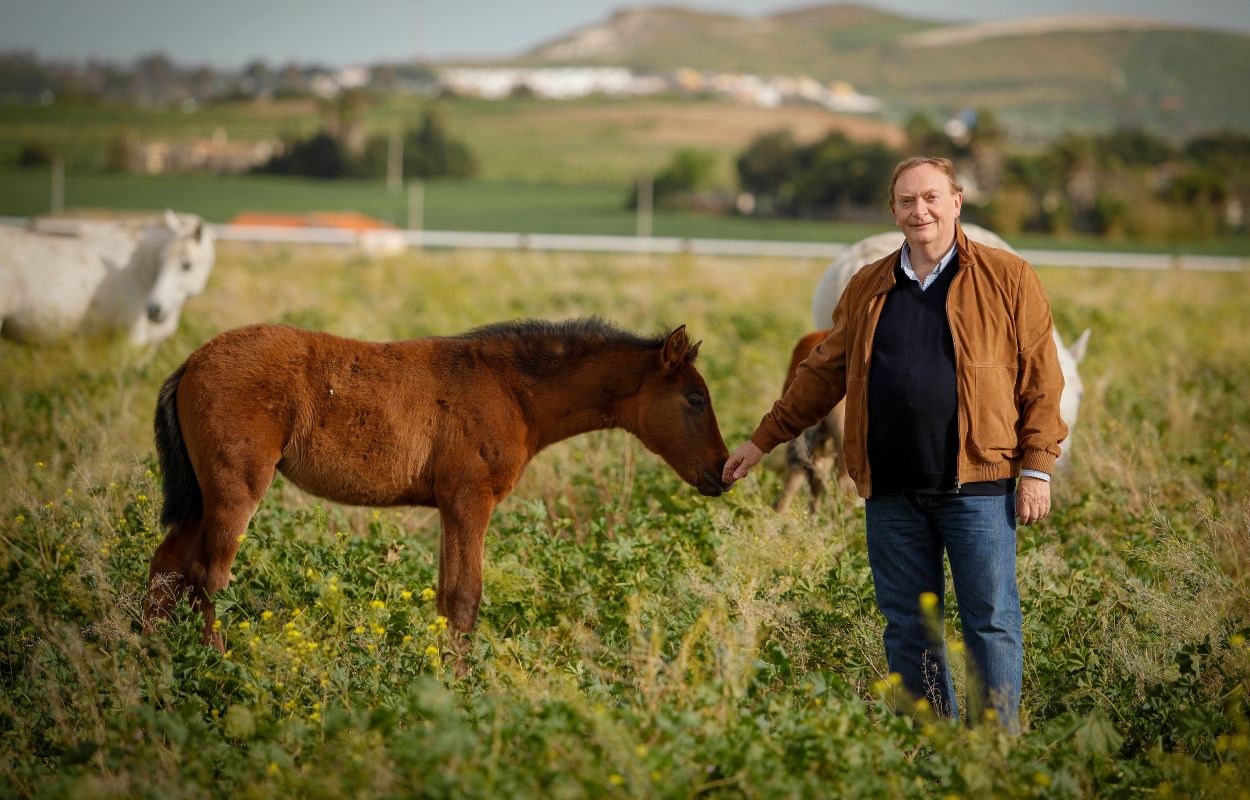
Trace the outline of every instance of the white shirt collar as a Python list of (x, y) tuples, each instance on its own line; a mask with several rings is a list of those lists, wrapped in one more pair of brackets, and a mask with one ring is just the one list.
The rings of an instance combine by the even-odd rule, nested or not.
[(957, 251), (957, 244), (953, 244), (932, 271), (921, 281), (916, 274), (912, 266), (910, 258), (910, 249), (908, 243), (904, 241), (901, 252), (901, 266), (905, 275), (918, 283), (922, 291), (928, 288), (936, 279), (942, 271), (953, 259)]

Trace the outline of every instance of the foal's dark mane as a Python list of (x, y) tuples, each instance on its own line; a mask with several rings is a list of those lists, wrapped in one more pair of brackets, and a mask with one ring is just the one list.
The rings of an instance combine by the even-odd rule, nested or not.
[(620, 348), (640, 350), (655, 350), (663, 346), (667, 336), (648, 338), (618, 328), (596, 316), (556, 322), (526, 319), (494, 323), (468, 331), (454, 338), (502, 344), (510, 351), (511, 360), (524, 373), (536, 377), (549, 375), (573, 362), (609, 348)]

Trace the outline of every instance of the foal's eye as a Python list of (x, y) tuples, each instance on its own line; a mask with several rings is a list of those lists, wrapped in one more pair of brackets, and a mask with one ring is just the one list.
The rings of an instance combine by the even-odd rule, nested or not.
[(189, 272), (192, 268), (192, 263), (188, 260), (182, 261), (182, 270), (185, 272)]
[(695, 410), (702, 410), (706, 403), (704, 396), (700, 393), (696, 392), (692, 392), (686, 395), (686, 399), (689, 405)]

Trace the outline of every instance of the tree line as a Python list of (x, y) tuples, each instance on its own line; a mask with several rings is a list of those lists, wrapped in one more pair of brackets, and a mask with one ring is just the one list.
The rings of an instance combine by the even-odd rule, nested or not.
[[(875, 218), (888, 203), (888, 183), (893, 166), (908, 154), (951, 157), (965, 187), (964, 219), (983, 223), (1007, 235), (1026, 231), (1059, 235), (1076, 232), (1107, 237), (1153, 240), (1184, 239), (1245, 232), (1245, 210), (1250, 203), (1250, 135), (1238, 132), (1208, 133), (1178, 143), (1141, 130), (1118, 130), (1102, 134), (1068, 133), (1033, 151), (1011, 150), (1004, 131), (990, 112), (978, 111), (941, 125), (921, 113), (906, 121), (906, 151), (877, 142), (855, 142), (836, 130), (813, 142), (799, 142), (790, 130), (775, 130), (757, 136), (735, 159), (737, 189), (732, 193), (714, 186), (714, 157), (696, 150), (679, 150), (651, 180), (657, 207), (708, 209), (764, 216), (841, 219)], [(636, 189), (627, 201), (636, 204)]]

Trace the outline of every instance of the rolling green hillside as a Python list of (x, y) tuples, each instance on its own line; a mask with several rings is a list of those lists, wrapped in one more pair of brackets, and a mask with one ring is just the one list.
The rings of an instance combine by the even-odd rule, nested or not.
[(829, 5), (755, 18), (668, 8), (642, 8), (619, 12), (603, 24), (583, 29), (533, 51), (521, 61), (528, 64), (619, 64), (648, 69), (690, 68), (770, 74), (806, 73), (823, 80), (845, 80), (885, 101), (886, 113), (899, 119), (916, 109), (945, 114), (965, 106), (989, 107), (1020, 131), (1043, 137), (1071, 127), (1096, 130), (1134, 124), (1174, 136), (1221, 128), (1250, 129), (1250, 106), (1244, 103), (1240, 78), (1250, 74), (1250, 36), (1123, 18), (1070, 17), (972, 25), (938, 23), (901, 17), (854, 5)]

